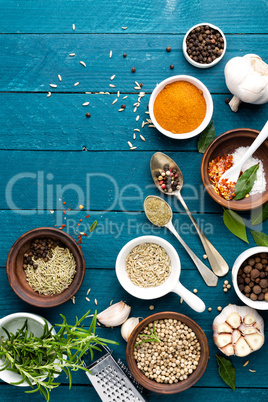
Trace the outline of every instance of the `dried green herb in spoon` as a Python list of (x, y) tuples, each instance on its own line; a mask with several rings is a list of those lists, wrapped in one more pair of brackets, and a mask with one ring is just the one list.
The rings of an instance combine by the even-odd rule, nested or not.
[(61, 384), (55, 381), (55, 377), (64, 370), (71, 388), (72, 380), (71, 371), (76, 371), (80, 369), (86, 371), (90, 371), (83, 366), (81, 359), (85, 353), (89, 352), (92, 360), (94, 350), (100, 350), (97, 345), (116, 344), (116, 342), (98, 337), (95, 333), (97, 311), (94, 315), (89, 329), (85, 329), (82, 323), (91, 311), (88, 311), (80, 320), (76, 319), (75, 325), (69, 325), (62, 314), (63, 323), (54, 325), (60, 330), (54, 335), (45, 320), (44, 330), (41, 337), (36, 337), (33, 333), (29, 333), (27, 329), (27, 322), (14, 334), (9, 332), (3, 328), (6, 333), (7, 337), (0, 340), (0, 357), (4, 362), (1, 367), (0, 371), (7, 370), (21, 375), (21, 381), (12, 384), (17, 385), (25, 382), (33, 389), (25, 393), (33, 393), (39, 391), (45, 398), (47, 402), (50, 400), (50, 391)]

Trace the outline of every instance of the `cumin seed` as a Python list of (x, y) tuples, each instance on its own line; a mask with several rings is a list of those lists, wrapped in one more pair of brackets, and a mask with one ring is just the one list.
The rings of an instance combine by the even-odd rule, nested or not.
[(255, 373), (257, 371), (255, 370), (249, 369), (249, 371)]

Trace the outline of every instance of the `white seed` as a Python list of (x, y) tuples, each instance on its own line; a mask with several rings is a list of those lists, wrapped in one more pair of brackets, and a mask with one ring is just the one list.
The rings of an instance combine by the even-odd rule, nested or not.
[(121, 96), (120, 95), (120, 91), (117, 92), (117, 97)]
[(108, 85), (112, 88), (115, 88), (115, 85), (111, 84)]
[(126, 99), (128, 96), (127, 95), (122, 98), (122, 99)]
[(85, 102), (84, 104), (83, 102), (83, 106), (88, 106), (89, 104), (89, 102)]
[(91, 289), (90, 287), (87, 291), (87, 295), (90, 293)]
[(211, 306), (210, 308), (209, 306), (208, 311), (211, 312), (212, 310)]
[(135, 82), (136, 86), (139, 86), (139, 84), (136, 80)]
[(138, 87), (134, 87), (135, 90), (140, 90), (141, 89), (140, 86)]
[(85, 94), (91, 94), (91, 92), (85, 92)]
[(75, 53), (70, 53), (69, 55), (70, 57), (74, 57), (75, 55)]
[(111, 59), (112, 55), (112, 50), (110, 50), (109, 58), (110, 57)]
[(51, 96), (51, 92), (48, 92), (47, 97), (50, 97)]
[(136, 121), (138, 121), (140, 117), (139, 114), (136, 118)]
[(249, 369), (249, 371), (255, 373), (257, 371), (255, 370)]
[(226, 285), (229, 283), (228, 280), (225, 280), (224, 283)]
[(150, 305), (149, 308), (149, 310), (152, 310), (150, 311), (154, 310), (155, 306), (154, 308), (154, 305)]
[(72, 28), (74, 32), (75, 30), (75, 24), (72, 24)]
[(110, 302), (110, 307), (112, 305), (113, 301), (112, 299)]
[(86, 67), (86, 63), (84, 61), (80, 61), (80, 64), (84, 66), (85, 67)]
[(196, 293), (198, 292), (197, 289), (193, 289), (193, 293), (197, 294)]
[(141, 140), (145, 142), (146, 141), (144, 137), (141, 135), (140, 136)]
[(90, 302), (90, 299), (87, 297), (84, 298), (89, 302)]
[(95, 305), (99, 304), (98, 303), (96, 298), (94, 301)]
[(143, 120), (142, 125), (142, 129), (144, 127), (145, 123)]
[(104, 94), (109, 95), (110, 95), (110, 92), (104, 92)]
[(111, 103), (114, 104), (118, 101), (118, 98), (117, 98)]
[(149, 112), (147, 111), (145, 111), (145, 114), (149, 115)]
[(58, 75), (59, 82), (60, 81), (62, 81), (62, 79), (61, 75)]
[(70, 299), (72, 299), (72, 303), (75, 304), (75, 296), (74, 296)]
[(220, 306), (218, 307), (217, 308), (218, 311), (222, 311), (222, 307)]
[(152, 121), (151, 119), (146, 119), (146, 120), (149, 124), (153, 122)]
[(137, 107), (136, 106), (133, 110), (134, 114), (137, 110)]
[(181, 296), (180, 300), (180, 304), (184, 303), (183, 302), (183, 298)]
[(80, 85), (79, 84), (79, 82), (77, 82), (73, 85), (76, 86)]
[(131, 147), (130, 150), (134, 150), (138, 148), (136, 147)]
[(121, 112), (125, 110), (124, 108), (121, 108), (117, 111), (120, 112)]
[(110, 78), (110, 80), (114, 80), (114, 79), (116, 75), (112, 75)]
[(227, 286), (227, 289), (230, 289), (231, 287), (231, 285), (229, 283)]
[(153, 128), (154, 128), (156, 127), (152, 124), (150, 125), (149, 123), (148, 127)]
[(140, 132), (140, 129), (135, 128), (134, 131)]
[(145, 92), (140, 92), (139, 95), (141, 97), (145, 96)]
[(126, 27), (122, 27), (123, 30), (126, 30), (128, 28)]
[(127, 142), (130, 148), (132, 148), (133, 147), (131, 142), (129, 141)]
[(137, 139), (136, 138), (136, 134), (134, 132), (133, 134), (133, 140)]
[(206, 254), (204, 254), (203, 257), (203, 259), (207, 259), (208, 258)]
[(243, 365), (243, 367), (247, 366), (249, 362), (249, 360), (247, 360)]
[(224, 292), (228, 292), (228, 289), (226, 288), (223, 289)]
[(53, 84), (48, 84), (51, 86), (49, 87), (56, 88), (57, 88), (57, 85)]

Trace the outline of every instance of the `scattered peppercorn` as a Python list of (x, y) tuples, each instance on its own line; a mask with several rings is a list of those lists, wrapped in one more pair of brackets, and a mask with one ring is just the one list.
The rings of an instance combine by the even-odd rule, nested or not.
[(88, 118), (92, 117), (91, 116), (91, 115), (88, 111), (86, 114), (87, 119)]
[(142, 88), (143, 87), (143, 83), (141, 83), (138, 85)]
[(169, 45), (166, 49), (167, 52), (171, 52), (171, 47)]
[(126, 58), (127, 56), (126, 52), (125, 54), (124, 52), (123, 57)]
[(136, 72), (136, 68), (134, 67), (131, 69), (132, 73), (135, 73)]
[(172, 70), (174, 69), (174, 65), (172, 63), (170, 66), (171, 71)]
[(123, 103), (121, 106), (122, 109), (125, 109), (126, 107), (125, 103), (124, 105)]
[(191, 31), (188, 35), (186, 39), (186, 49), (187, 53), (192, 60), (198, 63), (203, 64), (209, 64), (211, 63), (222, 55), (224, 48), (224, 40), (222, 36), (218, 30), (214, 29), (207, 25), (200, 25)]
[(229, 104), (230, 101), (229, 98), (225, 98), (225, 103), (228, 104)]

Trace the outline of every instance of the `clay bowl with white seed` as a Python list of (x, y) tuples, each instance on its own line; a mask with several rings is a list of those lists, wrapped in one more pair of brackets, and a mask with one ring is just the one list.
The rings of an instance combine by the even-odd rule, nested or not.
[[(139, 323), (132, 332), (127, 344), (126, 353), (127, 364), (134, 378), (145, 388), (151, 391), (161, 394), (173, 394), (181, 392), (193, 386), (203, 375), (207, 367), (209, 356), (209, 348), (207, 339), (205, 334), (199, 325), (190, 318), (182, 314), (174, 312), (160, 312), (152, 315), (146, 318)], [(171, 383), (161, 383), (149, 378), (138, 368), (138, 364), (134, 356), (135, 345), (136, 345), (139, 334), (147, 328), (149, 324), (161, 320), (176, 320), (176, 322), (180, 321), (181, 325), (187, 326), (190, 332), (194, 334), (194, 339), (196, 339), (200, 346), (200, 355), (196, 369), (189, 374), (188, 378)], [(175, 369), (179, 368), (179, 363), (175, 364)], [(174, 339), (175, 343), (180, 341), (178, 339)], [(150, 345), (147, 341), (144, 345)], [(157, 344), (161, 346), (161, 342)], [(174, 347), (176, 349), (175, 344)]]

